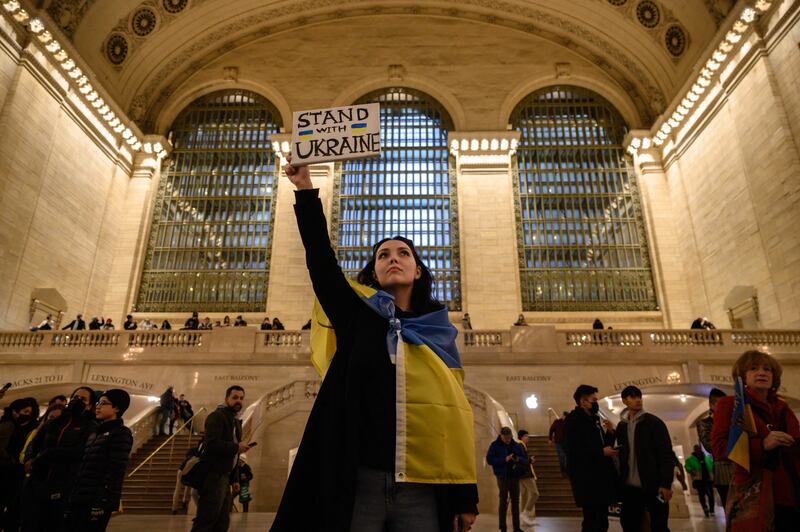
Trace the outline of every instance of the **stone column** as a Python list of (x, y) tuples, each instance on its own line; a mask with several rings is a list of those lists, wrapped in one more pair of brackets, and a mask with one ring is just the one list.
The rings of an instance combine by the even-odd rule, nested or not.
[[(680, 243), (679, 239), (693, 238), (692, 234), (681, 234), (673, 218), (687, 212), (683, 198), (672, 197), (659, 150), (646, 141), (646, 149), (643, 144), (634, 159), (634, 167), (641, 194), (645, 226), (647, 233), (652, 270), (658, 303), (662, 312), (664, 328), (687, 328), (694, 318), (692, 314), (692, 302), (690, 298), (686, 281), (687, 272), (684, 266), (687, 258), (682, 256)], [(648, 137), (649, 131), (633, 131), (629, 134), (635, 137)]]
[[(269, 282), (266, 311), (270, 318), (278, 317), (288, 329), (299, 329), (310, 318), (314, 297), (305, 261), (305, 253), (297, 227), (293, 206), (295, 202), (294, 193), (295, 188), (282, 169), (286, 162), (286, 157), (289, 153), (291, 134), (277, 134), (272, 136), (273, 149), (276, 153), (276, 164), (280, 165), (276, 180), (276, 189), (273, 197), (275, 202), (271, 257), (269, 271)], [(334, 163), (324, 163), (310, 166), (311, 177), (314, 186), (320, 190), (320, 197), (327, 217), (330, 217), (333, 186)]]
[(484, 132), (451, 132), (448, 137), (451, 152), (456, 160), (459, 212), (459, 238), (461, 254), (462, 311), (470, 314), (473, 327), (478, 329), (505, 328), (514, 322), (521, 309), (518, 260), (512, 179), (511, 156), (515, 153), (520, 133), (516, 131), (488, 131)]
[(124, 316), (130, 312), (135, 302), (150, 234), (154, 196), (157, 189), (161, 174), (162, 158), (168, 155), (168, 151), (155, 150), (154, 146), (160, 145), (166, 150), (172, 149), (169, 143), (162, 135), (148, 135), (143, 139), (144, 151), (135, 154), (131, 173), (122, 207), (119, 211), (108, 214), (119, 218), (117, 222), (119, 227), (102, 315), (111, 317), (120, 324), (124, 320)]

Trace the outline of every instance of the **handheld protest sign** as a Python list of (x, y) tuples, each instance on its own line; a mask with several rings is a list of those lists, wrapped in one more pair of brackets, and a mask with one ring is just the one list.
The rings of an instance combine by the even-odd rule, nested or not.
[(344, 107), (294, 112), (291, 146), (292, 164), (308, 164), (360, 158), (376, 156), (380, 154), (380, 110), (378, 102)]

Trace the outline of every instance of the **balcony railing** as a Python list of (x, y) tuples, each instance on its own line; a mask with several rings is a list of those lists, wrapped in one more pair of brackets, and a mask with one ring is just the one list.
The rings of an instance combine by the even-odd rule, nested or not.
[[(0, 354), (85, 354), (97, 357), (122, 355), (124, 360), (139, 356), (163, 357), (171, 352), (196, 353), (198, 357), (214, 358), (216, 354), (232, 353), (240, 359), (255, 359), (269, 363), (307, 363), (310, 351), (309, 331), (263, 331), (252, 328), (227, 328), (218, 330), (190, 331), (75, 331), (0, 332)], [(734, 353), (749, 349), (767, 348), (776, 352), (800, 353), (800, 330), (625, 330), (560, 330), (550, 326), (530, 326), (499, 330), (469, 330), (460, 332), (457, 340), (461, 353), (488, 355), (492, 353), (570, 353), (614, 350), (671, 353)]]

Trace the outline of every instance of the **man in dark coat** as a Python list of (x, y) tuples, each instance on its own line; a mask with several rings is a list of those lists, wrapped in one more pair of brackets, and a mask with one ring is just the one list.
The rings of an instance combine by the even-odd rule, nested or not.
[(123, 482), (133, 442), (131, 431), (124, 424), (122, 416), (130, 404), (130, 395), (122, 389), (110, 389), (100, 396), (95, 408), (95, 416), (99, 423), (88, 437), (83, 457), (74, 481), (74, 485), (70, 498), (70, 512), (68, 528), (69, 532), (101, 532), (105, 531), (112, 513), (119, 508)]
[[(241, 422), (237, 417), (242, 408), (245, 394), (242, 387), (234, 385), (226, 389), (225, 402), (207, 417), (205, 423), (204, 448), (198, 466), (205, 470), (205, 478), (199, 491), (199, 498), (197, 504), (197, 514), (193, 523), (192, 532), (223, 532), (228, 530), (232, 500), (231, 485), (231, 478), (238, 478), (237, 466), (239, 454), (247, 452), (250, 447), (245, 443), (241, 442), (242, 428)], [(238, 491), (238, 484), (234, 484), (234, 491)]]
[(67, 324), (62, 330), (85, 330), (86, 326), (85, 322), (82, 318), (82, 314), (78, 314), (76, 318)]
[(709, 410), (708, 415), (697, 422), (696, 427), (699, 440), (702, 445), (709, 454), (712, 454), (714, 460), (713, 481), (720, 497), (722, 507), (725, 508), (727, 500), (729, 486), (733, 476), (733, 463), (728, 460), (726, 456), (713, 456), (711, 441), (711, 435), (714, 419), (713, 417), (717, 402), (719, 398), (727, 396), (725, 392), (717, 388), (713, 388), (709, 393)]
[(499, 490), (499, 527), (500, 531), (506, 531), (506, 518), (508, 499), (511, 498), (512, 518), (514, 532), (520, 531), (519, 494), (519, 479), (522, 471), (514, 468), (519, 464), (521, 466), (529, 463), (529, 459), (526, 451), (521, 444), (514, 441), (512, 430), (508, 427), (502, 427), (500, 433), (495, 441), (491, 443), (486, 456), (486, 462), (493, 467), (493, 471), (496, 477)]
[(620, 475), (622, 487), (622, 510), (620, 522), (624, 532), (639, 532), (642, 528), (643, 515), (646, 510), (650, 516), (650, 531), (655, 532), (668, 532), (669, 501), (672, 496), (671, 486), (674, 478), (674, 463), (671, 439), (666, 425), (657, 417), (644, 411), (641, 390), (634, 386), (628, 386), (621, 392), (622, 400), (627, 409), (617, 427), (616, 434), (620, 452)]
[(597, 398), (598, 389), (589, 385), (582, 384), (576, 390), (573, 396), (577, 406), (565, 419), (565, 443), (568, 473), (576, 505), (582, 508), (583, 515), (582, 532), (605, 532), (608, 528), (608, 506), (614, 500), (616, 481), (616, 471), (611, 458), (619, 453), (612, 447), (614, 440), (613, 426), (607, 420), (601, 423)]

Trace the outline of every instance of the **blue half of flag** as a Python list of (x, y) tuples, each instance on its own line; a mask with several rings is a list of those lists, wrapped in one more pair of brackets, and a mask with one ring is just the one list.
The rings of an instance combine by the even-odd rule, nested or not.
[(354, 123), (351, 125), (351, 129), (365, 129), (367, 126), (367, 124), (365, 123)]
[(298, 137), (310, 136), (313, 134), (313, 130), (303, 130), (298, 132)]

